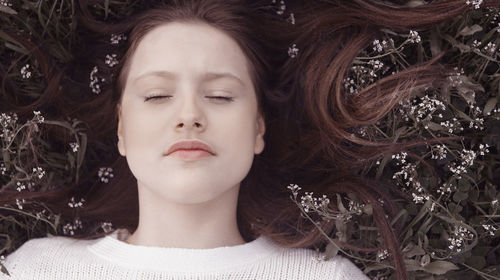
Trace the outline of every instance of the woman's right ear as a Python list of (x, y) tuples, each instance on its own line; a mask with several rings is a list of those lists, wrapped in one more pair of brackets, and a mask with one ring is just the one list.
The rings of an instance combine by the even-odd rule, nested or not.
[(125, 150), (123, 138), (123, 127), (121, 113), (121, 107), (118, 103), (117, 107), (118, 109), (118, 127), (117, 131), (118, 141), (117, 145), (119, 153), (123, 156), (125, 156)]

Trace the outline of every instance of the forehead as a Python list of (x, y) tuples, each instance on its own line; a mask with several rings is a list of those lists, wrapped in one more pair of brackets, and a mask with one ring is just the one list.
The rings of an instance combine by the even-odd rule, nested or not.
[(135, 52), (132, 57), (129, 72), (129, 80), (142, 75), (148, 72), (161, 71), (167, 71), (180, 74), (202, 74), (208, 72), (229, 72), (239, 77), (243, 80), (249, 81), (250, 78), (247, 58), (234, 39), (221, 30), (204, 23), (186, 23), (174, 22), (159, 26), (147, 33), (139, 43)]

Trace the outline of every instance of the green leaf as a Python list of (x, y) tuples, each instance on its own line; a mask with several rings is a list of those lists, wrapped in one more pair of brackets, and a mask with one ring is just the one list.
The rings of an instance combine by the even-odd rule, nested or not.
[(391, 226), (395, 224), (396, 221), (403, 217), (403, 225), (405, 220), (406, 221), (409, 217), (408, 211), (407, 210), (403, 208), (398, 213), (391, 221)]
[(342, 200), (339, 194), (336, 194), (337, 200), (337, 206), (341, 213), (346, 213), (348, 212), (346, 208), (344, 206), (342, 202)]
[(10, 167), (11, 162), (10, 158), (10, 154), (7, 149), (2, 149), (2, 161), (7, 164), (6, 165), (7, 169), (11, 168)]
[(449, 42), (452, 46), (459, 49), (461, 53), (466, 53), (471, 51), (471, 47), (462, 43), (457, 42), (453, 37), (447, 34), (446, 34), (442, 36), (442, 38)]
[(450, 202), (449, 204), (448, 202), (448, 207), (451, 213), (452, 213), (456, 214), (462, 211), (463, 207), (457, 204)]
[(42, 124), (49, 124), (61, 126), (71, 131), (73, 131), (73, 127), (68, 123), (67, 122), (59, 121), (44, 120), (44, 123)]
[(422, 266), (424, 266), (424, 267), (428, 265), (430, 262), (430, 255), (428, 254), (424, 254), (426, 255), (422, 256), (421, 261), (420, 261)]
[(483, 110), (483, 114), (487, 114), (493, 110), (497, 103), (497, 98), (495, 97), (491, 97), (487, 102)]
[(421, 265), (419, 261), (412, 259), (404, 259), (405, 264), (407, 269), (407, 271), (417, 271), (424, 270), (424, 269)]
[(0, 12), (3, 12), (9, 14), (15, 14), (13, 15), (17, 14), (17, 12), (11, 8), (7, 6), (0, 4)]
[(68, 151), (67, 154), (68, 160), (70, 164), (70, 168), (73, 169), (75, 166), (75, 158), (72, 154), (72, 153)]
[(381, 270), (387, 268), (391, 268), (393, 267), (389, 264), (382, 262), (378, 263), (375, 263), (371, 265), (366, 266), (364, 270), (362, 271), (366, 274), (371, 271), (377, 270)]
[(10, 276), (10, 273), (8, 271), (2, 263), (0, 263), (1, 270), (0, 268), (0, 270), (1, 272)]
[(28, 51), (24, 48), (18, 46), (8, 42), (5, 42), (5, 46), (8, 48), (20, 53), (27, 55), (28, 53)]
[(389, 154), (384, 157), (380, 163), (380, 164), (377, 170), (376, 177), (377, 179), (381, 179), (380, 178), (386, 165), (391, 159), (392, 155)]
[(445, 129), (440, 125), (436, 123), (430, 121), (425, 124), (430, 130), (437, 131)]
[(429, 40), (430, 44), (430, 48), (432, 56), (435, 57), (442, 51), (442, 41), (440, 38), (439, 32), (436, 30), (432, 30)]
[(87, 144), (87, 135), (84, 133), (78, 133), (82, 136), (81, 137), (80, 149), (77, 156), (77, 167), (79, 168), (82, 164), (85, 157), (85, 155)]
[(459, 34), (459, 35), (464, 36), (468, 36), (472, 35), (477, 32), (482, 31), (483, 29), (482, 27), (476, 24), (475, 24), (471, 26), (467, 26), (460, 31)]
[(370, 215), (372, 215), (373, 211), (373, 208), (371, 204), (365, 204), (365, 205), (362, 210), (365, 214)]
[(451, 270), (456, 270), (460, 268), (456, 266), (456, 265), (450, 262), (446, 261), (434, 261), (425, 266), (424, 269), (426, 271), (433, 274), (443, 274)]
[(481, 256), (485, 256), (495, 247), (490, 246), (477, 246), (472, 249), (472, 254)]
[(425, 254), (425, 250), (420, 247), (421, 246), (414, 245), (405, 255), (409, 258), (419, 255), (423, 255)]
[(453, 196), (453, 200), (458, 203), (463, 200), (466, 200), (468, 198), (468, 194), (460, 191), (457, 191)]
[(471, 183), (466, 179), (460, 179), (458, 182), (458, 187), (461, 192), (465, 192), (466, 193), (470, 190), (471, 186)]
[(484, 257), (480, 256), (472, 256), (466, 259), (466, 264), (467, 264), (473, 267), (478, 270), (479, 270), (483, 269), (486, 265), (486, 261)]
[(6, 41), (12, 42), (18, 44), (19, 44), (19, 43), (6, 33), (4, 31), (0, 30), (0, 38)]
[(325, 260), (326, 260), (330, 259), (338, 254), (339, 248), (335, 243), (330, 242), (326, 247), (325, 252)]
[(479, 190), (475, 189), (472, 189), (469, 193), (469, 197), (470, 201), (475, 202), (477, 202), (479, 197)]

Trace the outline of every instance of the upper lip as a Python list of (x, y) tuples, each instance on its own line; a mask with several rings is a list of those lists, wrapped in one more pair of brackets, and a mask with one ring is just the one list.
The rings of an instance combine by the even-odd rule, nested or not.
[(198, 149), (204, 150), (214, 155), (213, 151), (209, 145), (199, 140), (195, 139), (190, 140), (184, 139), (186, 140), (181, 140), (176, 142), (171, 145), (166, 154), (167, 155), (168, 155), (176, 151), (176, 150), (183, 149), (193, 150)]

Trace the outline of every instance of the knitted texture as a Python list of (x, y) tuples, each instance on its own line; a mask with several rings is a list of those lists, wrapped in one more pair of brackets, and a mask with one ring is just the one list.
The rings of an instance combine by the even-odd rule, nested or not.
[(133, 245), (123, 242), (130, 233), (124, 229), (118, 229), (104, 237), (92, 240), (79, 240), (68, 237), (54, 236), (31, 239), (5, 258), (4, 264), (12, 277), (0, 273), (0, 279), (31, 280), (81, 280), (99, 279), (116, 280), (141, 279), (148, 280), (171, 279), (231, 279), (235, 280), (244, 279), (326, 279), (333, 280), (370, 279), (348, 259), (339, 255), (325, 261), (315, 259), (317, 253), (312, 249), (289, 248), (279, 247), (266, 237), (262, 236), (245, 244), (207, 249), (170, 248)]

